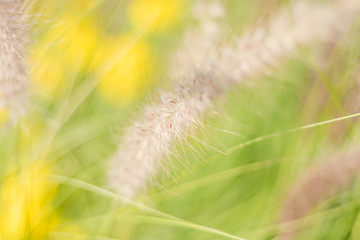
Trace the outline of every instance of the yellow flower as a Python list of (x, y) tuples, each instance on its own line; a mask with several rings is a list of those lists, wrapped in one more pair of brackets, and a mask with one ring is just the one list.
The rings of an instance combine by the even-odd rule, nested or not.
[(104, 44), (104, 48), (96, 59), (106, 59), (114, 60), (116, 63), (110, 71), (101, 81), (98, 87), (98, 90), (101, 96), (106, 100), (112, 103), (125, 103), (139, 96), (143, 89), (148, 86), (152, 67), (150, 47), (144, 41), (135, 39), (129, 35), (125, 35), (121, 37), (112, 39), (108, 38)]
[(51, 172), (50, 168), (42, 164), (38, 164), (25, 169), (12, 169), (8, 174), (2, 183), (0, 203), (0, 239), (38, 239), (36, 240), (46, 239), (50, 231), (59, 223), (60, 219), (52, 208), (51, 203), (57, 190), (58, 186), (49, 182), (45, 181), (44, 177)]
[(128, 9), (128, 16), (131, 23), (136, 27), (148, 27), (149, 31), (158, 31), (167, 30), (171, 26), (177, 23), (180, 19), (185, 4), (185, 0), (134, 0), (130, 2)]
[(86, 235), (78, 228), (74, 225), (65, 225), (65, 220), (61, 218), (58, 211), (53, 207), (52, 203), (58, 190), (59, 185), (48, 180), (48, 176), (52, 173), (52, 168), (40, 161), (29, 166), (16, 167), (12, 167), (3, 180), (1, 187), (0, 204), (0, 239), (9, 240), (37, 240), (54, 239), (65, 239), (57, 237), (53, 232), (62, 232), (67, 233), (67, 239), (76, 240), (84, 240)]
[[(74, 20), (74, 17), (66, 17), (66, 14), (63, 19), (67, 23), (60, 23), (49, 30), (40, 41), (44, 43), (39, 45), (40, 48), (34, 50), (32, 62), (39, 65), (38, 66), (33, 75), (33, 83), (35, 89), (39, 95), (44, 97), (47, 99), (55, 97), (62, 93), (62, 92), (66, 86), (70, 85), (74, 78), (82, 69), (82, 65), (85, 65), (93, 55), (98, 43), (98, 32), (95, 23), (89, 20), (83, 22), (75, 26), (71, 26)], [(45, 48), (44, 49), (44, 45), (49, 47)]]
[(0, 108), (0, 128), (6, 124), (9, 120), (10, 114), (10, 110), (5, 108)]

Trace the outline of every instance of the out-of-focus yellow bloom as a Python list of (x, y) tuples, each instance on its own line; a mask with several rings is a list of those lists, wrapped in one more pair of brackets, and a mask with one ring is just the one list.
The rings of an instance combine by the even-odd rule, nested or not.
[(51, 182), (47, 179), (52, 172), (52, 168), (43, 163), (38, 162), (28, 167), (18, 168), (13, 167), (8, 173), (1, 185), (0, 206), (0, 239), (9, 240), (19, 240), (23, 239), (34, 240), (42, 240), (49, 239), (53, 232), (62, 231), (68, 233), (68, 239), (81, 240), (86, 239), (80, 235), (75, 233), (81, 233), (80, 229), (73, 225), (69, 225), (61, 228), (56, 227), (65, 223), (64, 219), (59, 216), (58, 211), (54, 208), (52, 204), (58, 189), (58, 184)]
[(3, 108), (2, 110), (0, 107), (0, 127), (4, 126), (9, 120), (10, 114), (10, 110), (8, 109)]
[(106, 59), (106, 56), (110, 56), (110, 61), (106, 61), (111, 65), (115, 61), (114, 67), (101, 81), (98, 88), (100, 95), (109, 102), (116, 103), (125, 103), (139, 96), (143, 89), (148, 86), (152, 67), (151, 51), (146, 42), (134, 38), (129, 35), (125, 35), (119, 38), (107, 39), (103, 49), (97, 58)]
[(97, 2), (99, 2), (99, 0), (70, 0), (71, 4), (73, 4), (74, 5), (72, 9), (78, 11), (79, 9), (84, 10), (84, 8), (88, 7), (92, 5)]
[[(107, 66), (103, 66), (104, 63), (109, 62), (113, 64), (112, 60), (116, 61), (115, 67), (111, 70), (101, 82), (98, 89), (103, 98), (112, 103), (125, 103), (138, 97), (141, 92), (148, 84), (147, 77), (149, 77), (151, 70), (151, 53), (150, 48), (146, 42), (137, 40), (129, 34), (118, 37), (104, 37), (100, 43), (98, 34), (95, 23), (93, 23), (87, 21), (77, 26), (70, 28), (69, 24), (61, 24), (57, 26), (46, 35), (43, 41), (55, 45), (50, 47), (49, 51), (45, 49), (35, 55), (35, 62), (39, 62), (39, 67), (35, 72), (33, 78), (34, 87), (39, 94), (47, 99), (50, 99), (62, 93), (66, 87), (70, 85), (75, 75), (82, 71), (85, 74), (85, 67), (87, 72), (96, 72)], [(65, 32), (58, 43), (55, 41)]]
[(58, 187), (57, 185), (44, 181), (44, 177), (51, 172), (50, 168), (42, 164), (38, 165), (35, 165), (24, 170), (12, 169), (2, 184), (0, 203), (0, 239), (38, 239), (36, 240), (46, 239), (49, 232), (58, 224), (60, 219), (52, 208), (51, 202), (54, 197)]
[[(40, 92), (41, 95), (48, 99), (55, 97), (64, 90), (67, 85), (69, 85), (78, 72), (81, 71), (81, 65), (85, 65), (89, 61), (98, 45), (98, 32), (95, 24), (91, 21), (85, 21), (75, 26), (71, 26), (74, 16), (71, 17), (63, 17), (68, 22), (58, 24), (48, 31), (41, 41), (45, 44), (38, 45), (42, 48), (35, 51), (32, 62), (39, 65), (35, 71), (33, 77), (33, 81), (35, 89)], [(44, 48), (44, 45), (48, 45), (48, 48)]]
[(130, 2), (128, 9), (128, 16), (131, 23), (136, 27), (149, 27), (148, 30), (151, 31), (159, 31), (166, 30), (175, 24), (179, 21), (182, 14), (183, 9), (185, 5), (185, 0), (134, 0)]
[[(63, 93), (65, 89), (71, 87), (76, 76), (101, 72), (105, 64), (113, 60), (117, 62), (101, 81), (98, 88), (100, 95), (107, 101), (113, 103), (126, 103), (137, 98), (149, 84), (152, 73), (153, 55), (148, 44), (143, 40), (139, 41), (130, 34), (124, 34), (120, 36), (99, 35), (99, 27), (93, 17), (89, 17), (73, 26), (76, 16), (74, 9), (80, 10), (84, 5), (91, 6), (87, 1), (79, 0), (71, 9), (64, 12), (59, 18), (59, 24), (54, 23), (41, 40), (42, 44), (39, 44), (39, 49), (35, 49), (31, 62), (38, 66), (35, 70), (33, 76), (33, 91), (47, 100), (55, 98)], [(143, 24), (148, 24), (149, 18), (156, 12), (156, 19), (151, 25), (150, 30), (160, 30), (169, 27), (178, 20), (184, 0), (159, 0), (143, 1), (135, 0), (130, 2), (128, 12), (134, 27), (136, 28)]]

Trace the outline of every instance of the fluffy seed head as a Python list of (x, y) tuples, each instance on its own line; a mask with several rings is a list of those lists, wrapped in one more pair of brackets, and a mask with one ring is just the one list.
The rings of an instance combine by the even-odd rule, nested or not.
[[(352, 147), (343, 152), (335, 154), (328, 159), (313, 167), (306, 171), (305, 174), (292, 185), (289, 193), (284, 202), (281, 217), (281, 221), (284, 222), (295, 220), (305, 217), (308, 213), (320, 203), (333, 195), (337, 192), (349, 186), (360, 173), (360, 152), (358, 147)], [(294, 231), (283, 232), (279, 239), (292, 239), (295, 234)]]
[(147, 179), (154, 176), (158, 168), (162, 165), (161, 161), (164, 157), (168, 157), (171, 152), (171, 145), (174, 140), (183, 140), (198, 124), (201, 118), (204, 114), (211, 106), (214, 99), (222, 94), (223, 88), (219, 79), (210, 72), (199, 71), (194, 73), (185, 81), (178, 84), (172, 92), (165, 93), (161, 95), (158, 103), (147, 108), (142, 118), (131, 127), (125, 136), (123, 144), (112, 160), (109, 172), (109, 177), (111, 185), (119, 191), (124, 196), (128, 198), (133, 198), (138, 191), (145, 189)]
[[(157, 169), (163, 165), (164, 160), (170, 153), (174, 140), (183, 140), (197, 125), (206, 112), (211, 108), (212, 102), (237, 83), (243, 82), (245, 78), (264, 73), (270, 67), (275, 68), (281, 60), (289, 56), (297, 50), (300, 45), (309, 45), (314, 42), (325, 41), (333, 35), (338, 33), (349, 27), (360, 11), (360, 1), (354, 0), (346, 0), (344, 1), (336, 1), (330, 4), (306, 3), (298, 3), (290, 7), (288, 11), (281, 13), (269, 23), (267, 27), (256, 29), (240, 38), (234, 46), (220, 48), (216, 46), (201, 48), (199, 53), (201, 64), (191, 61), (185, 74), (180, 75), (181, 82), (171, 91), (160, 94), (158, 103), (148, 106), (145, 110), (143, 117), (131, 126), (125, 136), (123, 143), (116, 154), (112, 157), (110, 169), (108, 173), (110, 183), (122, 195), (131, 199), (140, 191), (146, 188), (147, 179), (156, 174)], [(186, 43), (184, 52), (191, 54), (188, 48)], [(214, 7), (215, 17), (221, 14)], [(207, 31), (195, 31), (207, 35)], [(185, 59), (194, 60), (190, 57)]]
[(27, 7), (24, 1), (16, 0), (12, 1), (2, 0), (0, 2), (0, 109), (8, 109), (10, 112), (10, 117), (13, 119), (25, 113), (28, 100), (28, 89), (27, 68), (25, 58), (26, 55), (25, 46), (28, 41), (28, 36), (29, 18), (26, 12)]

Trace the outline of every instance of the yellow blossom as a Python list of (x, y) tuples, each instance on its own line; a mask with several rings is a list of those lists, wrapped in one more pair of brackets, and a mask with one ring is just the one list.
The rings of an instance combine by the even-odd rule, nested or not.
[(0, 200), (0, 239), (9, 240), (37, 240), (54, 239), (53, 233), (60, 232), (68, 233), (69, 238), (65, 239), (80, 240), (85, 239), (83, 232), (74, 225), (67, 225), (64, 227), (65, 220), (61, 218), (59, 213), (52, 203), (58, 190), (59, 185), (53, 182), (49, 181), (49, 177), (52, 173), (52, 168), (42, 162), (38, 162), (30, 165), (21, 164), (21, 167), (13, 166), (2, 180)]
[(147, 43), (141, 40), (138, 40), (129, 35), (125, 35), (118, 38), (110, 39), (106, 39), (106, 43), (100, 55), (106, 57), (96, 57), (101, 59), (106, 58), (107, 55), (109, 59), (113, 59), (116, 63), (112, 69), (108, 73), (101, 81), (98, 88), (100, 95), (106, 100), (113, 103), (124, 103), (137, 97), (146, 86), (148, 86), (152, 67), (151, 52)]
[(48, 182), (44, 179), (51, 171), (51, 169), (45, 165), (41, 164), (29, 167), (25, 169), (19, 169), (13, 168), (7, 175), (2, 183), (0, 203), (1, 214), (0, 217), (0, 239), (38, 239), (36, 240), (46, 239), (49, 232), (58, 224), (60, 219), (52, 208), (51, 203), (59, 186)]
[[(55, 97), (61, 93), (65, 87), (71, 85), (75, 77), (81, 70), (81, 66), (86, 64), (93, 55), (98, 43), (98, 32), (95, 23), (89, 20), (83, 22), (75, 26), (71, 25), (74, 20), (65, 15), (63, 19), (64, 23), (60, 23), (49, 29), (41, 40), (42, 44), (39, 49), (35, 49), (34, 52), (32, 62), (38, 65), (33, 75), (33, 85), (38, 94), (48, 99)], [(46, 48), (42, 47), (45, 45), (49, 46)]]
[(5, 108), (0, 108), (0, 127), (4, 126), (9, 120), (10, 114), (10, 113), (9, 109)]
[(184, 7), (185, 1), (183, 0), (134, 0), (130, 2), (128, 9), (128, 16), (131, 23), (136, 27), (148, 27), (149, 31), (159, 31), (166, 30), (178, 22), (181, 16), (182, 11)]

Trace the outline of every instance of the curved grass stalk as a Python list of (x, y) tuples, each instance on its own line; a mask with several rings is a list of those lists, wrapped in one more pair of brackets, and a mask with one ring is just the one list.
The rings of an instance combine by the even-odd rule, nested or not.
[[(276, 132), (271, 134), (260, 136), (256, 138), (246, 141), (240, 144), (230, 148), (223, 150), (226, 154), (230, 154), (237, 150), (239, 150), (247, 147), (257, 143), (263, 142), (267, 140), (293, 133), (318, 127), (346, 120), (358, 117), (360, 117), (360, 113), (356, 113), (356, 114), (347, 115), (342, 117), (336, 118), (331, 119), (315, 123), (310, 124), (295, 128), (289, 129), (284, 131)], [(219, 153), (217, 153), (207, 159), (206, 163), (201, 163), (193, 167), (194, 172), (197, 169), (201, 168), (203, 165), (215, 160), (224, 155)], [(190, 172), (186, 171), (185, 171), (179, 174), (180, 178), (185, 176)]]
[(296, 128), (294, 128), (287, 130), (266, 135), (255, 138), (240, 144), (236, 146), (229, 149), (225, 150), (226, 153), (230, 153), (234, 151), (251, 145), (257, 143), (262, 142), (266, 140), (285, 135), (296, 132), (313, 128), (333, 123), (342, 121), (360, 116), (360, 113), (357, 113), (353, 114), (328, 120), (310, 124), (306, 125)]
[(159, 193), (154, 194), (157, 201), (161, 201), (165, 197), (165, 193), (169, 192), (170, 193), (174, 192), (174, 194), (181, 194), (187, 192), (192, 191), (205, 186), (208, 186), (214, 183), (241, 175), (247, 173), (271, 167), (278, 163), (279, 163), (278, 159), (272, 159), (248, 164), (238, 167), (226, 170), (216, 173), (191, 181), (176, 186)]
[(147, 206), (143, 204), (124, 197), (120, 195), (107, 190), (88, 183), (80, 180), (63, 176), (55, 175), (51, 175), (49, 180), (58, 182), (59, 183), (68, 185), (76, 187), (111, 199), (119, 202), (126, 203), (148, 213), (153, 214), (163, 218), (153, 218), (165, 223), (175, 225), (185, 226), (189, 228), (225, 237), (232, 239), (242, 240), (246, 240), (246, 239), (238, 237), (220, 230), (204, 226), (187, 221), (173, 216), (155, 209)]

